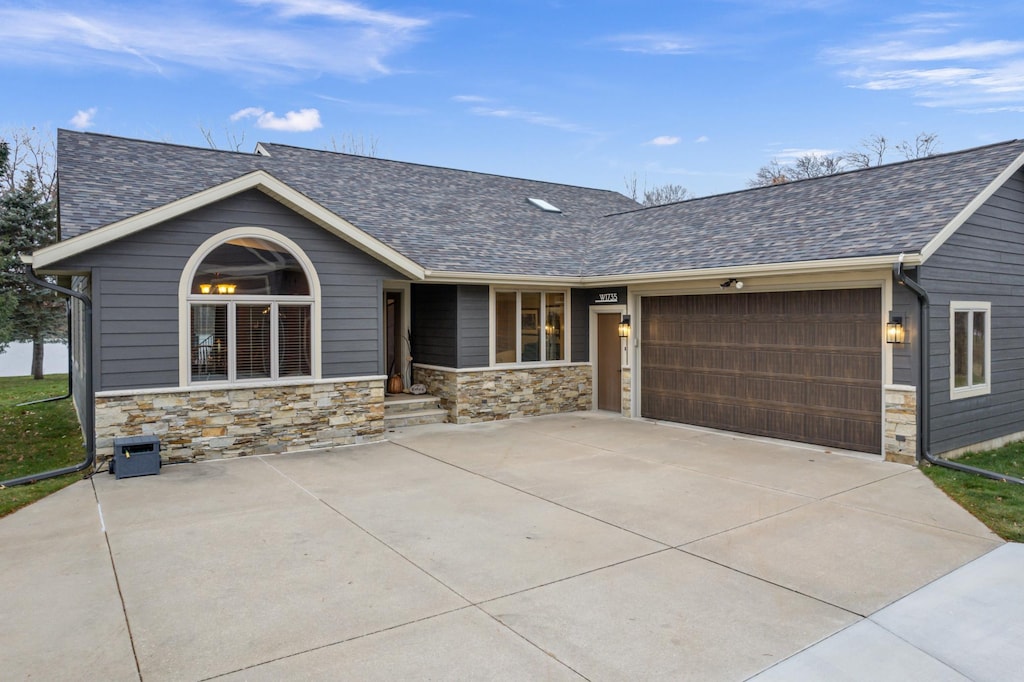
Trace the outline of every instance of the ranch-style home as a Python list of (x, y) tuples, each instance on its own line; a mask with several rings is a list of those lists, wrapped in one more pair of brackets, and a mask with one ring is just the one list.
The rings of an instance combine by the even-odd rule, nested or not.
[(924, 439), (936, 455), (1024, 435), (1024, 141), (1013, 141), (853, 172), (646, 208), (614, 192), (271, 144), (243, 154), (60, 130), (58, 140), (60, 242), (30, 255), (35, 273), (53, 275), (89, 299), (73, 305), (72, 341), (75, 400), (81, 414), (94, 403), (97, 453), (109, 457), (115, 437), (156, 435), (166, 460), (188, 460), (319, 448), (385, 438), (388, 390), (420, 383), (451, 422), (462, 423), (573, 411), (596, 410), (804, 442), (913, 462)]

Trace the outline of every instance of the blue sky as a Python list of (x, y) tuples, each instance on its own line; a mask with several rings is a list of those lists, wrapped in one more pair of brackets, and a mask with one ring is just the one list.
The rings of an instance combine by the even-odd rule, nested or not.
[(636, 175), (642, 185), (681, 184), (700, 196), (743, 188), (761, 165), (811, 151), (847, 151), (872, 134), (910, 140), (921, 132), (938, 133), (943, 152), (1024, 136), (1024, 2), (914, 2), (858, 0), (729, 0), (693, 2), (515, 0), (432, 2), (312, 0), (175, 0), (160, 3), (87, 0), (0, 0), (0, 128), (70, 128), (205, 147), (204, 126), (223, 148), (240, 139), (245, 152), (264, 140), (315, 148), (361, 144), (386, 158), (625, 191), (625, 178)]

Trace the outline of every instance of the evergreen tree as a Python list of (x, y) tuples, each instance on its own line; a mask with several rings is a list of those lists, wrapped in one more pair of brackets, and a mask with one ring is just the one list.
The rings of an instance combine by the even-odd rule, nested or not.
[(24, 276), (25, 267), (20, 260), (20, 255), (27, 254), (56, 241), (57, 227), (54, 207), (38, 188), (34, 177), (26, 175), (18, 186), (8, 189), (0, 199), (0, 307), (14, 308), (5, 317), (7, 324), (0, 324), (0, 342), (22, 341), (33, 343), (32, 376), (36, 379), (43, 379), (43, 350), (45, 342), (65, 340), (66, 335), (66, 317), (64, 301), (53, 292), (29, 282)]
[[(9, 344), (12, 331), (11, 317), (13, 313), (16, 302), (11, 294), (0, 291), (0, 353), (4, 352)], [(0, 175), (5, 174), (8, 168), (9, 152), (9, 147), (6, 141), (0, 139)]]

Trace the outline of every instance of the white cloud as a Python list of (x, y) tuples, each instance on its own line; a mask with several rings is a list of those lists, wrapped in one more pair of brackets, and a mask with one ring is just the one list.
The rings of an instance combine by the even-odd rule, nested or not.
[(811, 156), (817, 156), (822, 157), (837, 154), (838, 150), (833, 149), (811, 148), (785, 148), (774, 155), (778, 160), (784, 163), (790, 162), (802, 157)]
[(287, 132), (308, 132), (322, 127), (319, 110), (312, 108), (307, 108), (288, 112), (282, 117), (277, 116), (274, 112), (268, 112), (258, 107), (248, 107), (231, 114), (230, 119), (233, 123), (246, 118), (256, 118), (256, 127), (263, 129)]
[(701, 135), (693, 141), (696, 143), (701, 144), (706, 143), (710, 141), (709, 137), (705, 135)]
[(232, 122), (236, 122), (244, 118), (257, 117), (265, 113), (264, 109), (257, 107), (246, 107), (234, 113), (229, 117)]
[(696, 41), (688, 37), (677, 34), (659, 33), (649, 33), (647, 34), (625, 34), (606, 38), (603, 42), (609, 43), (616, 49), (621, 51), (661, 55), (681, 55), (696, 52), (699, 46)]
[[(390, 73), (387, 59), (416, 42), (428, 20), (386, 12), (378, 12), (353, 3), (324, 0), (246, 0), (257, 10), (224, 7), (215, 15), (197, 6), (186, 6), (187, 11), (176, 12), (159, 3), (142, 3), (103, 10), (62, 0), (66, 7), (0, 7), (0, 59), (13, 63), (85, 67), (98, 65), (157, 73), (183, 68), (273, 78), (315, 77), (324, 73), (360, 78)], [(314, 23), (303, 18), (310, 16), (322, 18)]]
[(891, 21), (898, 29), (886, 34), (860, 39), (857, 46), (833, 48), (822, 53), (826, 60), (839, 66), (842, 74), (854, 88), (879, 91), (906, 91), (922, 106), (968, 108), (978, 112), (995, 110), (992, 105), (1024, 105), (1024, 41), (983, 38), (967, 35), (972, 29), (969, 16), (946, 13), (933, 13), (897, 17)]
[(429, 24), (426, 20), (368, 9), (356, 3), (331, 0), (239, 0), (244, 4), (255, 6), (269, 6), (277, 9), (281, 16), (286, 17), (321, 16), (342, 21), (358, 23), (394, 30), (406, 30), (420, 28)]
[(557, 129), (567, 132), (589, 134), (593, 132), (577, 124), (565, 121), (549, 115), (515, 108), (500, 108), (477, 106), (471, 109), (472, 113), (477, 115), (517, 120), (535, 125)]
[(483, 96), (475, 95), (457, 95), (452, 97), (452, 100), (458, 102), (481, 103), (492, 101), (491, 99)]
[(681, 138), (676, 136), (657, 136), (645, 144), (656, 146), (671, 146), (677, 144), (681, 141)]
[(97, 113), (97, 107), (93, 107), (83, 110), (78, 110), (74, 116), (70, 119), (69, 124), (72, 127), (77, 130), (84, 130), (93, 126), (95, 117)]

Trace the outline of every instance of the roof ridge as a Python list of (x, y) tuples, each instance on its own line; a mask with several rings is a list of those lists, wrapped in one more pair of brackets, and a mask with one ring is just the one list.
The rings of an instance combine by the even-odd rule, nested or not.
[(260, 157), (254, 152), (248, 152), (208, 147), (202, 147), (181, 143), (128, 137), (90, 131), (80, 131), (63, 128), (57, 128), (58, 135), (62, 133), (78, 136), (100, 137), (122, 142), (127, 142), (185, 149), (203, 152), (213, 152), (236, 155), (247, 157)]
[(601, 217), (606, 218), (643, 211), (659, 209), (675, 205), (719, 198), (758, 191), (766, 191), (778, 188), (814, 182), (825, 181), (854, 174), (874, 171), (917, 163), (933, 161), (942, 158), (972, 153), (988, 149), (1018, 144), (1024, 141), (1018, 138), (978, 146), (970, 148), (939, 153), (917, 158), (900, 160), (878, 165), (851, 169), (816, 177), (794, 179), (776, 184), (757, 186), (697, 197), (655, 206), (645, 206), (635, 209), (610, 214)]
[[(371, 161), (439, 170), (478, 176), (482, 176), (540, 184), (564, 187), (589, 191), (616, 194), (625, 197), (622, 193), (614, 190), (591, 187), (583, 185), (537, 179), (450, 167), (418, 162), (405, 161), (324, 149), (317, 149), (281, 143), (272, 143), (258, 142), (257, 144), (264, 147), (269, 146), (281, 147), (307, 153), (316, 153), (332, 155), (337, 155)], [(265, 158), (274, 158), (272, 155)]]

